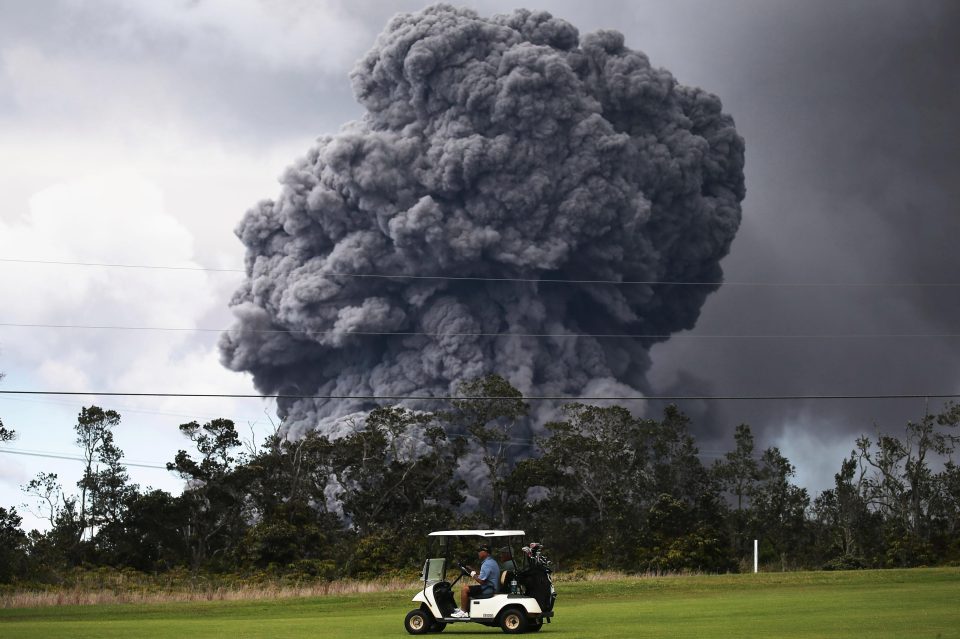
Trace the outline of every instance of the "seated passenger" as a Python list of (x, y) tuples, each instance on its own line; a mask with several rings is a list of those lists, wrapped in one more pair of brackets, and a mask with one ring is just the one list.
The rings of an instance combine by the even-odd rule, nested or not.
[(492, 558), (489, 545), (483, 544), (478, 547), (478, 557), (481, 562), (479, 574), (476, 570), (470, 571), (470, 577), (476, 581), (476, 585), (470, 585), (465, 582), (461, 589), (461, 606), (452, 613), (451, 617), (469, 618), (469, 606), (471, 598), (488, 598), (494, 595), (498, 586), (500, 570), (497, 562)]
[(511, 550), (507, 545), (498, 549), (498, 561), (501, 570), (500, 575), (500, 592), (505, 593), (516, 593), (515, 587), (517, 575), (517, 568), (515, 563), (512, 558)]
[(517, 570), (516, 565), (512, 558), (512, 554), (509, 546), (504, 546), (498, 550), (498, 561), (501, 571), (505, 572), (508, 571), (516, 572)]

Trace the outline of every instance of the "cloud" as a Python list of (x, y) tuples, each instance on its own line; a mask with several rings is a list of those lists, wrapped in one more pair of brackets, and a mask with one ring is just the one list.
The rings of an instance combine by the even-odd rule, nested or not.
[(17, 487), (29, 480), (29, 476), (24, 466), (9, 453), (0, 452), (0, 459), (4, 463), (0, 463), (0, 484), (5, 484), (13, 487)]
[[(952, 245), (960, 230), (954, 204), (960, 196), (960, 160), (954, 140), (960, 136), (958, 83), (947, 79), (960, 61), (958, 4), (936, 1), (914, 6), (896, 2), (844, 3), (818, 1), (805, 3), (760, 3), (757, 11), (733, 13), (735, 31), (713, 30), (702, 34), (707, 43), (722, 35), (735, 43), (713, 80), (750, 144), (743, 224), (723, 266), (729, 282), (820, 283), (824, 286), (725, 286), (705, 304), (693, 338), (680, 336), (654, 348), (651, 377), (657, 390), (727, 395), (806, 394), (950, 393), (960, 387), (958, 340), (950, 337), (960, 308), (951, 288), (911, 285), (951, 281), (960, 264)], [(923, 399), (897, 401), (711, 402), (699, 407), (694, 422), (704, 440), (723, 438), (711, 447), (730, 448), (737, 423), (749, 422), (763, 446), (774, 444), (789, 430), (791, 440), (819, 441), (831, 456), (828, 483), (858, 434), (871, 431), (875, 422), (893, 430), (924, 413)], [(859, 337), (709, 339), (707, 334), (785, 335), (855, 334)], [(821, 469), (815, 445), (795, 445), (796, 465)], [(928, 337), (864, 337), (870, 335), (932, 335)]]
[[(32, 195), (26, 215), (0, 222), (0, 253), (7, 258), (199, 267), (192, 233), (169, 212), (162, 188), (134, 169), (114, 169), (59, 182)], [(106, 392), (248, 393), (249, 381), (219, 365), (215, 332), (58, 329), (5, 327), (0, 342), (5, 389)], [(6, 263), (0, 286), (0, 296), (5, 300), (3, 321), (8, 323), (183, 328), (221, 327), (232, 280), (210, 272)], [(196, 418), (202, 422), (221, 415), (237, 420), (239, 429), (246, 436), (246, 422), (266, 421), (261, 400), (108, 397), (92, 395), (65, 399), (31, 400), (7, 405), (3, 421), (20, 434), (16, 447), (72, 455), (72, 420), (81, 406), (95, 404), (119, 410), (124, 419), (116, 438), (128, 459), (161, 465), (187, 444), (175, 427)], [(135, 480), (174, 491), (181, 483), (164, 472), (132, 468)], [(77, 464), (32, 461), (33, 468), (56, 468), (67, 487), (76, 479)], [(14, 475), (5, 500), (17, 499), (14, 484), (25, 482), (24, 471)], [(270, 428), (261, 422), (254, 430), (261, 434)]]
[(8, 101), (17, 107), (22, 117), (29, 122), (55, 122), (62, 127), (76, 128), (80, 124), (120, 117), (121, 121), (112, 124), (122, 126), (136, 113), (154, 120), (169, 120), (179, 106), (177, 96), (168, 90), (174, 79), (159, 68), (147, 73), (122, 59), (99, 59), (95, 63), (83, 56), (74, 57), (44, 50), (36, 43), (13, 43), (0, 49), (0, 59)]
[[(0, 254), (23, 259), (125, 264), (154, 264), (195, 267), (192, 237), (186, 228), (166, 212), (160, 188), (132, 170), (117, 170), (55, 184), (32, 196), (26, 218), (0, 223)], [(193, 328), (208, 309), (217, 305), (216, 286), (209, 273), (193, 272), (187, 277), (166, 271), (69, 266), (5, 265), (9, 275), (0, 282), (0, 296), (5, 299), (4, 320), (11, 323), (185, 328)], [(14, 368), (23, 365), (38, 369), (39, 381), (54, 387), (65, 383), (67, 390), (115, 388), (125, 380), (142, 378), (140, 370), (150, 371), (155, 378), (129, 390), (156, 389), (158, 375), (166, 366), (169, 379), (176, 380), (177, 359), (212, 350), (212, 341), (187, 332), (151, 334), (148, 340), (138, 331), (22, 328), (5, 331), (18, 331), (18, 339), (5, 338), (4, 353)], [(216, 377), (227, 377), (212, 364), (208, 371)]]
[(348, 3), (325, 0), (309, 2), (280, 3), (263, 0), (202, 0), (198, 2), (169, 3), (139, 0), (132, 2), (117, 2), (115, 8), (130, 18), (123, 31), (132, 42), (145, 31), (154, 35), (159, 33), (184, 45), (183, 54), (197, 59), (210, 58), (242, 58), (246, 64), (266, 65), (274, 69), (290, 67), (307, 68), (314, 72), (336, 72), (348, 67), (360, 50), (364, 29)]
[(191, 3), (113, 2), (95, 3), (53, 2), (12, 7), (0, 29), (0, 121), (15, 116), (20, 126), (30, 125), (72, 136), (78, 129), (98, 128), (127, 136), (126, 143), (137, 146), (145, 121), (158, 133), (164, 128), (189, 128), (191, 134), (234, 146), (272, 142), (291, 136), (310, 137), (328, 116), (335, 123), (354, 110), (344, 106), (349, 88), (345, 75), (365, 38), (349, 12), (336, 3), (312, 4), (304, 7), (258, 2), (212, 2)]

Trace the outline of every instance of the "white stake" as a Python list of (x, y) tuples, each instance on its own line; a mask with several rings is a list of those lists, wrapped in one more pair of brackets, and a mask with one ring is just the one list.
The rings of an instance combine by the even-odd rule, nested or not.
[(754, 539), (754, 568), (753, 572), (756, 573), (758, 572), (758, 540)]

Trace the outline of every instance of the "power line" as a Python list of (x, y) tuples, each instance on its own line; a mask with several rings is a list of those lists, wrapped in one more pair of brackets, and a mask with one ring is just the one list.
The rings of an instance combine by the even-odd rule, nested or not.
[[(220, 413), (180, 413), (165, 411), (150, 410), (121, 405), (111, 404), (111, 408), (125, 414), (137, 414), (184, 418), (190, 419), (205, 418), (213, 419), (226, 417), (237, 423), (245, 423), (251, 426), (261, 425), (261, 417), (246, 416), (241, 418)], [(6, 400), (11, 401), (69, 408), (75, 408), (76, 402), (69, 400), (49, 400), (31, 399), (20, 397), (11, 397)]]
[(496, 396), (357, 395), (284, 394), (204, 393), (138, 392), (60, 391), (32, 390), (4, 390), (0, 394), (15, 395), (50, 395), (73, 396), (192, 398), (273, 399), (361, 400), (366, 401), (455, 401), (478, 400), (564, 401), (569, 402), (598, 401), (731, 401), (747, 400), (752, 401), (775, 400), (878, 400), (901, 399), (947, 399), (960, 397), (960, 393), (908, 393), (886, 394), (781, 394), (759, 395), (661, 395), (639, 396), (565, 396), (561, 395), (525, 396), (520, 397)]
[[(516, 332), (445, 332), (389, 331), (321, 330), (293, 329), (242, 329), (243, 333), (268, 334), (322, 335), (347, 336), (399, 336), (403, 337), (420, 336), (439, 338), (444, 337), (502, 337), (557, 338), (634, 339), (850, 339), (936, 338), (960, 338), (960, 333), (810, 333), (788, 334), (718, 334), (714, 333), (640, 334), (596, 333), (538, 333)], [(132, 326), (116, 325), (88, 325), (0, 322), (0, 327), (58, 329), (138, 331), (223, 333), (233, 329), (230, 328), (182, 327)]]
[[(773, 282), (751, 281), (684, 281), (662, 280), (619, 280), (597, 279), (555, 278), (527, 278), (427, 275), (376, 273), (351, 273), (331, 271), (323, 274), (329, 276), (354, 278), (494, 282), (578, 284), (699, 286), (834, 288), (953, 288), (960, 287), (960, 282)], [(13, 263), (156, 270), (232, 273), (245, 273), (245, 269), (218, 268), (208, 267), (129, 264), (5, 258), (0, 258), (0, 262)]]
[[(26, 456), (46, 458), (67, 460), (85, 462), (86, 460), (80, 457), (49, 453), (31, 452), (26, 451), (6, 448), (0, 448), (0, 453), (6, 453)], [(146, 468), (167, 470), (166, 465), (162, 466), (150, 464), (130, 462), (123, 462), (122, 465), (142, 468)]]
[(13, 263), (54, 265), (115, 268), (136, 269), (182, 271), (218, 272), (237, 273), (243, 273), (245, 269), (215, 268), (210, 267), (188, 266), (150, 265), (86, 262), (63, 261), (53, 260), (15, 259), (13, 258), (0, 258), (0, 262)]
[[(86, 462), (87, 460), (81, 457), (46, 452), (21, 450), (5, 448), (0, 448), (0, 453), (7, 453), (16, 455), (73, 461)], [(128, 467), (132, 467), (152, 469), (168, 470), (166, 465), (162, 465), (140, 462), (125, 462), (121, 465)], [(727, 454), (714, 451), (698, 451), (695, 455), (699, 457), (716, 458), (722, 457)], [(537, 442), (533, 440), (507, 440), (507, 445), (535, 445)], [(753, 459), (760, 459), (759, 455), (753, 455)]]

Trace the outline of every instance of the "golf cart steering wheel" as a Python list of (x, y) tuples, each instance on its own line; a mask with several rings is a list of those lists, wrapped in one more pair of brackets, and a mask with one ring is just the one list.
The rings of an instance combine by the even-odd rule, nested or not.
[(457, 565), (460, 570), (460, 573), (456, 579), (451, 583), (451, 587), (456, 584), (459, 580), (465, 576), (469, 576), (470, 572), (468, 568), (461, 562), (457, 562)]

